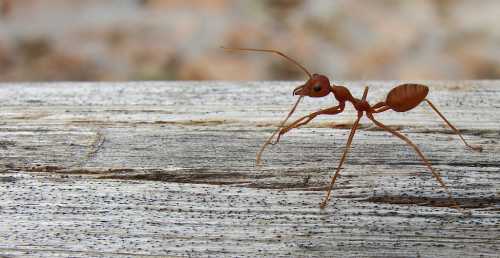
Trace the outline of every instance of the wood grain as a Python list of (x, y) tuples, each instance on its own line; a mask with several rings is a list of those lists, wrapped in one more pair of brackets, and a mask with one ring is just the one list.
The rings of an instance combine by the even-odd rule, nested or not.
[[(481, 153), (469, 151), (425, 103), (408, 113), (385, 112), (377, 116), (379, 120), (404, 133), (419, 146), (442, 176), (466, 212), (462, 213), (449, 207), (445, 194), (411, 149), (398, 139), (378, 129), (367, 119), (363, 119), (347, 161), (333, 193), (333, 200), (324, 211), (318, 205), (340, 156), (355, 115), (350, 105), (344, 113), (333, 117), (319, 117), (311, 124), (285, 135), (279, 145), (272, 146), (264, 152), (262, 167), (255, 167), (255, 155), (265, 138), (269, 136), (293, 103), (292, 89), (300, 83), (286, 82), (180, 82), (0, 84), (0, 256), (67, 257), (191, 256), (244, 257), (500, 257), (500, 82), (496, 81), (424, 82), (430, 89), (429, 97), (472, 144), (479, 144), (485, 149)], [(368, 97), (371, 103), (383, 100), (389, 90), (400, 82), (345, 82), (355, 97), (360, 97), (364, 85), (370, 85)], [(300, 115), (335, 104), (334, 98), (329, 97), (322, 99), (306, 99), (298, 108)]]

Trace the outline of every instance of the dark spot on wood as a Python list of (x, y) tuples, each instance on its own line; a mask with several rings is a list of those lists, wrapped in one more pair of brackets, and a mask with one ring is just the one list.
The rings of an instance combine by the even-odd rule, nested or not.
[(10, 183), (18, 181), (16, 180), (18, 179), (12, 176), (2, 176), (4, 177), (0, 177), (0, 182), (6, 183)]
[(16, 146), (16, 142), (13, 141), (3, 140), (1, 141), (0, 142), (0, 149), (6, 150), (10, 147)]
[[(428, 197), (406, 196), (375, 196), (365, 199), (364, 201), (376, 203), (381, 203), (402, 205), (405, 204), (425, 206), (440, 207), (452, 207), (453, 205), (447, 197)], [(488, 197), (458, 198), (454, 198), (462, 208), (482, 208), (489, 207), (500, 204), (500, 198), (492, 196)]]

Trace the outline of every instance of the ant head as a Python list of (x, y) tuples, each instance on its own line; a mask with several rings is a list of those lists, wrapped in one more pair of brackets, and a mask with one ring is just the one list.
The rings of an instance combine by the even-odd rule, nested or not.
[(313, 74), (312, 76), (305, 84), (298, 87), (294, 89), (293, 94), (294, 95), (314, 97), (323, 97), (328, 95), (331, 91), (331, 89), (329, 80), (326, 76), (318, 74)]

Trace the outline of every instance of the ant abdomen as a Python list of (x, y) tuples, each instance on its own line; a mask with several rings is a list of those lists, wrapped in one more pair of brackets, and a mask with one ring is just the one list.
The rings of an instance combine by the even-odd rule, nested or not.
[(398, 112), (404, 112), (412, 109), (420, 104), (426, 97), (428, 93), (429, 89), (427, 86), (419, 84), (402, 84), (392, 89), (388, 94), (386, 99), (385, 104), (395, 111)]

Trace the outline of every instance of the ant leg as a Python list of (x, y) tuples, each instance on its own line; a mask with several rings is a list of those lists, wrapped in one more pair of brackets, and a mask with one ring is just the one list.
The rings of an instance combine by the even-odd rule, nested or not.
[(425, 100), (429, 105), (444, 121), (455, 133), (459, 136), (466, 146), (476, 151), (482, 151), (482, 147), (480, 146), (473, 146), (468, 144), (460, 133), (442, 114), (428, 99), (425, 99)]
[(313, 112), (312, 114), (307, 115), (300, 118), (295, 121), (288, 126), (280, 130), (278, 135), (275, 141), (270, 144), (274, 145), (278, 143), (279, 143), (281, 136), (288, 132), (289, 131), (294, 128), (297, 128), (308, 123), (316, 117), (316, 114), (315, 116)]
[(387, 110), (392, 109), (388, 106), (387, 106), (385, 102), (379, 102), (372, 106), (371, 109), (370, 113), (378, 113), (383, 112)]
[(273, 144), (273, 145), (278, 143), (282, 135), (286, 134), (286, 133), (292, 129), (297, 128), (304, 125), (308, 123), (316, 117), (316, 116), (321, 115), (334, 115), (340, 113), (344, 110), (344, 106), (343, 105), (339, 105), (318, 111), (305, 116), (298, 119), (286, 127), (281, 129), (276, 140)]
[(385, 106), (381, 107), (377, 109), (370, 113), (378, 113), (386, 111), (390, 109), (392, 109), (388, 106)]
[(363, 91), (362, 101), (366, 101), (367, 96), (369, 88), (368, 86), (365, 86), (364, 93)]
[(328, 188), (326, 195), (320, 205), (321, 209), (325, 208), (330, 198), (331, 192), (338, 176), (341, 168), (347, 156), (348, 151), (350, 147), (355, 133), (360, 120), (362, 116), (362, 113), (358, 113), (358, 117), (353, 126), (347, 141), (345, 149), (334, 175), (332, 178), (330, 185)]
[(448, 198), (452, 204), (454, 208), (460, 209), (459, 205), (458, 204), (452, 196), (452, 195), (447, 186), (442, 179), (438, 172), (434, 170), (430, 163), (425, 157), (418, 147), (409, 139), (405, 136), (398, 132), (388, 127), (375, 119), (371, 113), (367, 113), (368, 118), (373, 121), (376, 125), (385, 130), (396, 136), (404, 141), (413, 148), (423, 161), (425, 165), (426, 165), (440, 185), (444, 188), (448, 195)]
[(375, 109), (386, 106), (386, 103), (384, 102), (378, 102), (380, 103), (376, 103), (376, 104), (372, 106), (372, 109)]
[(378, 113), (383, 112), (387, 110), (392, 109), (384, 102), (379, 102), (372, 106), (371, 105), (371, 109), (370, 113)]
[(256, 156), (256, 164), (259, 165), (260, 165), (261, 161), (261, 156), (267, 145), (269, 145), (274, 137), (280, 130), (286, 122), (294, 112), (296, 108), (300, 102), (302, 100), (303, 96), (300, 96), (292, 107), (285, 119), (282, 121), (278, 127), (274, 132), (266, 141), (262, 146)]

